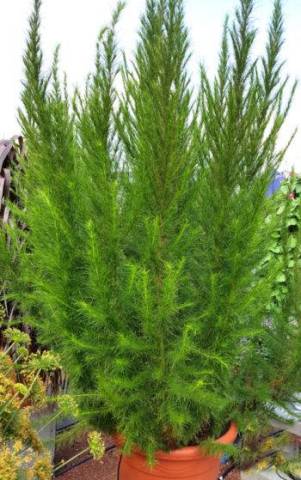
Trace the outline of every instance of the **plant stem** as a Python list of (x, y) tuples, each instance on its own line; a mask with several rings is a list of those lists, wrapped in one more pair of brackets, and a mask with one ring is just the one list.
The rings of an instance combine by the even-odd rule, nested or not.
[(12, 349), (15, 345), (15, 342), (14, 342), (6, 349), (8, 350), (4, 350), (4, 353), (7, 355)]
[(20, 403), (20, 407), (22, 406), (25, 401), (29, 397), (33, 387), (37, 380), (41, 372), (41, 369), (39, 369), (36, 373), (32, 382), (29, 388), (27, 393), (22, 399)]
[(86, 449), (84, 449), (80, 452), (69, 459), (61, 464), (55, 467), (53, 470), (54, 474), (57, 470), (59, 470), (64, 467), (83, 454), (89, 451), (89, 450), (88, 446)]
[(58, 412), (49, 419), (48, 422), (47, 422), (38, 430), (36, 431), (40, 434), (46, 427), (60, 416), (61, 412), (60, 411)]

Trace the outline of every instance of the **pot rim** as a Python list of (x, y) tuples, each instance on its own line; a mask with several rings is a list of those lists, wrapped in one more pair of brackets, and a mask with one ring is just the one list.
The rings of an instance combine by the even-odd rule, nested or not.
[[(169, 452), (165, 452), (160, 450), (155, 453), (155, 457), (157, 460), (172, 461), (183, 461), (200, 459), (200, 455), (203, 456), (201, 449), (199, 445), (189, 446), (173, 450)], [(219, 444), (224, 445), (230, 444), (234, 442), (238, 434), (238, 430), (236, 424), (232, 421), (227, 431), (221, 436), (214, 441)], [(116, 439), (118, 446), (122, 446), (123, 443), (121, 435), (116, 435), (115, 439)], [(145, 457), (145, 455), (140, 449), (135, 449), (133, 453), (136, 455), (139, 455)]]

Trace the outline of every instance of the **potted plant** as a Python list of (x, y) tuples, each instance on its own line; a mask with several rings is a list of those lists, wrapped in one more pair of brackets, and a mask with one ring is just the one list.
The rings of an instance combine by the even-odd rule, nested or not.
[[(178, 478), (216, 479), (219, 468), (219, 454), (232, 443), (238, 430), (262, 428), (275, 414), (276, 405), (286, 406), (300, 385), (300, 313), (297, 307), (271, 314), (267, 308), (278, 271), (277, 262), (263, 263), (270, 248), (270, 235), (277, 221), (265, 192), (287, 149), (277, 150), (277, 140), (291, 103), (295, 87), (285, 96), (287, 81), (282, 79), (281, 49), (283, 42), (283, 24), (280, 0), (276, 0), (263, 56), (255, 59), (252, 54), (256, 33), (252, 20), (254, 0), (240, 0), (232, 25), (225, 22), (217, 74), (211, 81), (202, 65), (199, 95), (194, 92), (187, 69), (190, 53), (182, 0), (147, 0), (133, 63), (121, 62), (116, 40), (116, 25), (123, 6), (119, 3), (112, 22), (99, 36), (94, 73), (89, 76), (83, 94), (76, 90), (70, 99), (67, 81), (61, 86), (57, 49), (50, 76), (43, 73), (43, 58), (40, 43), (40, 0), (35, 0), (24, 60), (25, 77), (20, 116), (27, 152), (18, 194), (21, 204), (15, 211), (27, 228), (22, 234), (26, 247), (17, 253), (19, 266), (14, 288), (25, 318), (37, 328), (40, 341), (50, 345), (59, 353), (70, 376), (73, 391), (79, 395), (82, 414), (97, 429), (116, 434), (123, 453), (119, 474), (121, 479)], [(10, 234), (18, 246), (20, 232), (11, 227)], [(121, 80), (123, 87), (118, 95), (115, 87)]]

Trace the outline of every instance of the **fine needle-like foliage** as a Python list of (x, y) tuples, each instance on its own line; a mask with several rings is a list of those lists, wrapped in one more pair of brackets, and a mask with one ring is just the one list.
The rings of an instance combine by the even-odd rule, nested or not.
[[(286, 118), (295, 88), (287, 95), (282, 69), (283, 24), (280, 0), (275, 0), (264, 58), (253, 58), (252, 49), (256, 34), (253, 25), (253, 0), (240, 0), (232, 25), (225, 23), (217, 75), (211, 82), (202, 66), (199, 96), (194, 95), (187, 68), (190, 52), (182, 0), (147, 0), (133, 62), (124, 61), (121, 69), (115, 31), (123, 4), (118, 4), (111, 23), (99, 36), (94, 73), (88, 77), (85, 91), (69, 99), (67, 85), (61, 86), (57, 49), (50, 77), (44, 77), (40, 41), (40, 0), (35, 0), (24, 60), (25, 78), (20, 118), (27, 146), (26, 166), (20, 186), (21, 209), (15, 212), (26, 226), (19, 262), (19, 299), (26, 319), (36, 326), (41, 341), (58, 351), (70, 376), (71, 386), (82, 399), (82, 415), (95, 426), (124, 435), (126, 452), (137, 444), (152, 460), (155, 450), (182, 447), (221, 434), (233, 419), (243, 429), (272, 417), (277, 404), (286, 404), (300, 386), (300, 313), (295, 310), (272, 314), (268, 310), (278, 262), (263, 262), (270, 249), (270, 232), (276, 228), (270, 200), (266, 196), (267, 188), (287, 149), (277, 150), (278, 134)], [(122, 92), (117, 96), (116, 87), (122, 81)], [(295, 296), (297, 282), (292, 282)]]
[[(281, 365), (286, 355), (285, 350), (290, 349), (288, 337), (273, 324), (278, 320), (269, 318), (266, 312), (270, 300), (272, 283), (278, 271), (272, 261), (263, 272), (261, 265), (266, 256), (275, 219), (268, 220), (269, 207), (266, 192), (273, 173), (279, 166), (287, 147), (282, 150), (276, 150), (278, 134), (286, 117), (295, 89), (295, 84), (288, 96), (287, 104), (283, 104), (283, 95), (287, 80), (282, 81), (281, 47), (283, 42), (283, 24), (280, 1), (275, 2), (265, 53), (262, 59), (252, 59), (252, 48), (256, 33), (252, 25), (253, 1), (244, 0), (236, 13), (232, 27), (225, 26), (217, 75), (212, 85), (202, 67), (200, 141), (205, 143), (196, 216), (201, 231), (195, 273), (203, 321), (201, 345), (213, 355), (217, 355), (214, 374), (221, 383), (220, 388), (231, 391), (230, 412), (231, 416), (233, 395), (243, 412), (243, 423), (253, 422), (263, 424), (261, 413), (265, 414), (270, 407), (269, 398), (273, 391), (275, 376), (282, 372)], [(274, 327), (277, 331), (275, 338), (277, 342), (271, 347), (271, 338)], [(282, 315), (281, 326), (289, 324), (287, 316)], [(232, 355), (239, 350), (238, 357)], [(252, 417), (255, 409), (257, 417)], [(295, 322), (294, 328), (300, 329)], [(219, 387), (217, 393), (220, 398)]]

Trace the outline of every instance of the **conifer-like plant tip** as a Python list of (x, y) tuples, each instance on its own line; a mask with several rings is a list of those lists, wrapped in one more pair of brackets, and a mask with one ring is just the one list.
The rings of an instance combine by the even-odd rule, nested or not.
[[(147, 0), (133, 61), (122, 60), (117, 43), (117, 23), (124, 4), (118, 3), (111, 22), (100, 34), (97, 44), (94, 70), (89, 75), (84, 89), (68, 96), (66, 80), (62, 86), (57, 50), (49, 79), (44, 73), (40, 43), (40, 1), (35, 0), (24, 58), (25, 77), (20, 117), (27, 149), (18, 186), (19, 206), (15, 208), (16, 224), (26, 225), (26, 230), (10, 229), (11, 247), (23, 245), (13, 253), (17, 270), (11, 295), (19, 299), (25, 322), (34, 323), (41, 341), (59, 352), (84, 419), (96, 430), (120, 433), (125, 440), (124, 449), (127, 453), (137, 446), (154, 462), (155, 452), (199, 444), (222, 435), (232, 421), (236, 421), (242, 431), (256, 431), (273, 416), (277, 405), (286, 405), (298, 389), (301, 381), (301, 320), (293, 303), (283, 302), (285, 309), (269, 310), (279, 267), (276, 259), (266, 260), (280, 220), (266, 191), (287, 149), (278, 149), (278, 138), (291, 104), (295, 87), (287, 95), (288, 81), (284, 78), (282, 51), (284, 29), (280, 2), (276, 0), (262, 58), (254, 56), (253, 47), (256, 35), (253, 0), (240, 0), (233, 20), (225, 21), (216, 76), (212, 81), (202, 65), (199, 93), (196, 97), (187, 66), (191, 53), (182, 0)], [(300, 294), (300, 283), (296, 274), (286, 291), (289, 299)]]

